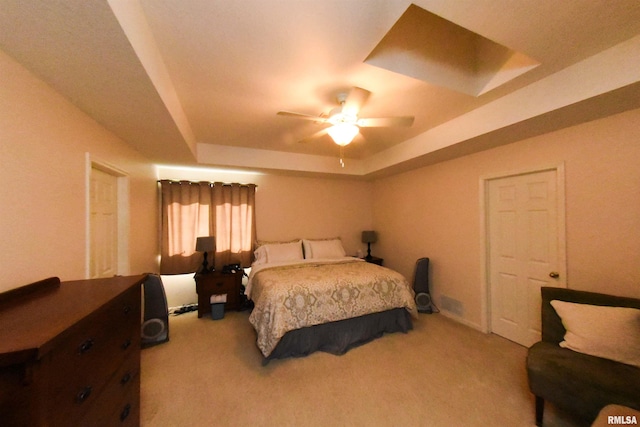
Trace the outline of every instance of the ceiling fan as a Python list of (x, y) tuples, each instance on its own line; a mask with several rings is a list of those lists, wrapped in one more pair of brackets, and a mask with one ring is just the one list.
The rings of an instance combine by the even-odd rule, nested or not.
[(367, 100), (371, 93), (364, 89), (354, 86), (348, 94), (344, 93), (339, 94), (337, 99), (340, 106), (332, 109), (328, 115), (324, 114), (317, 116), (303, 114), (285, 111), (281, 111), (276, 114), (286, 116), (313, 121), (317, 123), (331, 125), (303, 139), (299, 142), (305, 142), (323, 135), (329, 134), (335, 143), (342, 147), (350, 144), (359, 132), (359, 128), (364, 127), (410, 127), (414, 121), (414, 117), (410, 116), (398, 117), (374, 118), (362, 118), (358, 117), (360, 110)]

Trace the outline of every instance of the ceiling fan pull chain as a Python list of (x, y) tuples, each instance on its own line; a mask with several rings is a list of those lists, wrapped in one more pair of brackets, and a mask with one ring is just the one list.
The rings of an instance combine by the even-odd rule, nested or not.
[(344, 159), (343, 161), (344, 153), (344, 147), (342, 146), (340, 146), (340, 164), (343, 169), (345, 166)]

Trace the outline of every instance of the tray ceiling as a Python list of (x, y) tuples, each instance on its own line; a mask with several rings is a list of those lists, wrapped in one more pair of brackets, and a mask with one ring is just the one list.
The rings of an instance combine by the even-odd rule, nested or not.
[[(0, 11), (0, 47), (106, 127), (158, 163), (371, 177), (416, 167), (639, 106), (637, 62), (640, 57), (640, 3), (635, 0), (604, 1), (498, 0), (351, 1), (245, 0), (238, 2), (212, 0), (5, 0)], [(338, 147), (326, 136), (302, 145), (298, 141), (320, 129), (316, 124), (275, 115), (283, 109), (313, 115), (327, 114), (336, 105), (336, 97), (356, 85), (372, 92), (361, 112), (366, 117), (416, 116), (412, 128), (366, 128), (345, 150), (346, 168), (339, 168)]]

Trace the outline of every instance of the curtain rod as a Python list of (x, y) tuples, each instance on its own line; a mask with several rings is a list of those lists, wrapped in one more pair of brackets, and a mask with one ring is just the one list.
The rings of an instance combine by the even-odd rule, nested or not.
[(183, 185), (181, 184), (188, 185), (199, 185), (203, 184), (216, 186), (214, 185), (230, 186), (237, 185), (243, 187), (257, 187), (257, 185), (251, 183), (247, 184), (239, 183), (225, 183), (221, 182), (203, 181), (174, 180), (163, 179), (156, 182), (161, 183), (165, 183)]

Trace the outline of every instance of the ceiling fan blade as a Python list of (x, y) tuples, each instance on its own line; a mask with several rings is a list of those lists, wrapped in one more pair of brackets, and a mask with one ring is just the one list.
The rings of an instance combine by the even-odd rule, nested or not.
[(317, 132), (298, 141), (300, 143), (305, 143), (309, 142), (314, 139), (318, 138), (328, 133), (329, 128), (325, 128)]
[(346, 99), (342, 109), (342, 113), (348, 115), (357, 116), (360, 110), (367, 100), (371, 93), (364, 89), (357, 87), (353, 87), (349, 93)]
[(362, 118), (358, 119), (356, 124), (361, 127), (411, 127), (414, 121), (414, 116), (405, 116), (403, 117), (398, 117), (376, 118)]
[(301, 119), (318, 122), (319, 123), (326, 123), (328, 119), (324, 117), (314, 116), (303, 114), (285, 111), (280, 111), (276, 114), (278, 115), (296, 118)]

